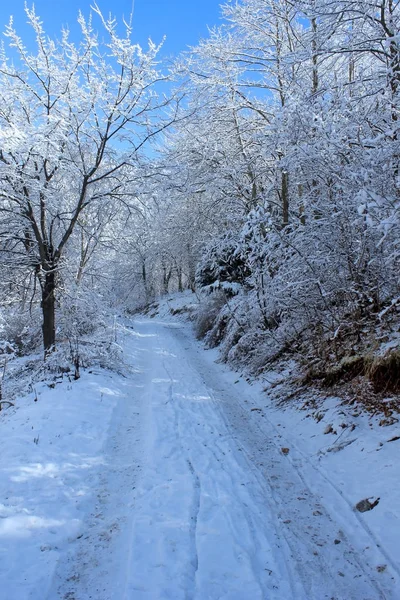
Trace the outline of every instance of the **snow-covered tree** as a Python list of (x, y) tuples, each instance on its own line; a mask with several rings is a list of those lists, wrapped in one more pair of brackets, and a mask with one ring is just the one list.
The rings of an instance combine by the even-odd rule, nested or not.
[(219, 224), (208, 243), (198, 268), (198, 284), (210, 290), (235, 283), (235, 310), (246, 316), (233, 325), (241, 330), (230, 337), (237, 341), (248, 327), (270, 336), (274, 346), (287, 346), (291, 339), (314, 333), (318, 337), (335, 338), (342, 329), (356, 329), (365, 316), (374, 314), (399, 295), (399, 264), (398, 129), (397, 2), (332, 2), (317, 0), (289, 2), (285, 0), (228, 2), (222, 9), (227, 23), (214, 31), (183, 62), (193, 112), (175, 134), (174, 150), (186, 175), (185, 190), (201, 190), (197, 197), (198, 205), (219, 207), (212, 212)]
[[(131, 41), (131, 27), (127, 25), (124, 37), (119, 35), (116, 22), (110, 17), (106, 21), (95, 4), (89, 21), (80, 14), (81, 41), (78, 45), (72, 42), (67, 31), (63, 31), (61, 40), (52, 40), (46, 35), (41, 22), (33, 10), (25, 9), (36, 38), (36, 48), (33, 52), (26, 47), (10, 22), (5, 33), (17, 58), (10, 59), (3, 48), (0, 59), (0, 214), (2, 251), (8, 253), (11, 263), (25, 266), (35, 277), (41, 288), (41, 304), (43, 316), (43, 341), (46, 352), (55, 344), (55, 302), (57, 283), (68, 244), (79, 228), (81, 247), (77, 276), (81, 277), (95, 239), (95, 232), (110, 218), (108, 206), (113, 202), (116, 211), (119, 203), (129, 210), (135, 205), (135, 196), (131, 195), (132, 182), (137, 171), (137, 158), (145, 143), (168, 124), (169, 117), (162, 118), (160, 111), (169, 101), (157, 96), (155, 87), (163, 77), (156, 69), (155, 61), (159, 48), (150, 42), (146, 51)], [(92, 20), (99, 19), (102, 30), (101, 36), (95, 32)]]

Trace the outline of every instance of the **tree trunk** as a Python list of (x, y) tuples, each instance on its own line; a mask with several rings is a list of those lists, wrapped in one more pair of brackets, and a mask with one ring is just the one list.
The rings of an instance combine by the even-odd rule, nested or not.
[(195, 292), (195, 281), (196, 269), (196, 265), (192, 252), (192, 248), (190, 243), (188, 241), (186, 248), (187, 252), (188, 274), (188, 285), (192, 292)]
[(283, 227), (286, 227), (289, 223), (289, 176), (286, 171), (282, 171), (281, 180), (282, 189), (281, 187), (282, 200), (283, 222)]
[(172, 268), (170, 267), (167, 271), (167, 267), (163, 266), (163, 290), (164, 294), (168, 294), (169, 292), (169, 284), (172, 273)]
[(319, 86), (318, 59), (317, 28), (317, 21), (314, 17), (311, 20), (313, 34), (312, 45), (312, 91), (313, 95), (317, 94)]
[(42, 326), (45, 357), (55, 345), (55, 273), (53, 270), (46, 273), (43, 284), (42, 291), (42, 300), (41, 305), (43, 317), (43, 322)]
[(177, 267), (178, 288), (179, 293), (180, 292), (183, 292), (183, 280), (182, 275), (183, 275), (181, 266)]
[(150, 299), (151, 295), (148, 286), (147, 277), (147, 273), (145, 260), (146, 259), (142, 258), (141, 270), (142, 280), (143, 287), (145, 295), (145, 301), (147, 305), (150, 301)]

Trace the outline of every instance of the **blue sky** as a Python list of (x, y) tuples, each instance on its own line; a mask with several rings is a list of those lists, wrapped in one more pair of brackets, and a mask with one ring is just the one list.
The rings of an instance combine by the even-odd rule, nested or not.
[[(163, 52), (167, 55), (177, 54), (189, 45), (196, 45), (200, 38), (207, 37), (207, 25), (212, 26), (220, 23), (220, 0), (135, 0), (134, 15), (134, 40), (144, 45), (150, 35), (154, 42), (160, 42), (163, 36), (167, 36)], [(36, 13), (42, 18), (46, 32), (51, 36), (58, 36), (62, 25), (68, 25), (72, 33), (76, 27), (76, 17), (80, 8), (85, 15), (89, 14), (91, 0), (35, 0)], [(24, 0), (15, 0), (11, 2), (4, 0), (0, 0), (0, 28), (2, 32), (12, 13), (17, 29), (24, 39), (25, 25)], [(121, 21), (123, 16), (127, 17), (131, 13), (132, 0), (98, 0), (98, 4), (103, 12), (108, 15), (109, 11)], [(27, 2), (30, 7), (32, 2)]]

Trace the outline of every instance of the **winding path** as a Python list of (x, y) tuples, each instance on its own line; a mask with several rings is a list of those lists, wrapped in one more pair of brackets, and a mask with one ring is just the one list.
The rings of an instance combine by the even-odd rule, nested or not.
[(265, 420), (258, 426), (243, 402), (243, 388), (221, 379), (221, 366), (204, 359), (204, 353), (181, 327), (148, 319), (122, 328), (125, 360), (131, 367), (126, 383), (129, 401), (121, 401), (115, 410), (107, 445), (104, 450), (105, 462), (99, 477), (96, 504), (87, 519), (86, 532), (59, 565), (48, 600), (230, 600), (359, 600), (394, 599), (354, 548), (345, 531), (323, 505), (323, 501), (310, 491), (300, 473), (275, 444), (272, 427)]

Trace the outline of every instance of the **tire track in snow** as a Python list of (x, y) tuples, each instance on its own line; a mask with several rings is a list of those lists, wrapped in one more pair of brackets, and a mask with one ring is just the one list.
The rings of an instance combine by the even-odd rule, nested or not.
[[(186, 457), (190, 451), (197, 450), (189, 462), (195, 474), (194, 462), (199, 462), (199, 456), (203, 457), (203, 462), (202, 474), (207, 473), (208, 492), (210, 492), (210, 483), (220, 482), (219, 489), (232, 496), (231, 503), (227, 506), (215, 504), (214, 513), (216, 509), (230, 531), (228, 543), (235, 546), (237, 554), (237, 569), (240, 573), (240, 563), (248, 565), (247, 570), (253, 582), (254, 598), (276, 598), (280, 600), (287, 595), (282, 596), (282, 590), (273, 571), (260, 562), (258, 556), (266, 556), (266, 548), (270, 545), (265, 543), (265, 526), (261, 514), (253, 515), (254, 503), (250, 497), (243, 498), (243, 493), (238, 487), (237, 479), (239, 467), (236, 462), (236, 456), (230, 452), (234, 440), (227, 430), (224, 436), (225, 444), (228, 444), (228, 452), (221, 450), (218, 457), (215, 447), (204, 442), (202, 448), (198, 450), (192, 443), (198, 436), (193, 424), (200, 420), (205, 428), (209, 429), (213, 425), (207, 425), (208, 420), (218, 427), (222, 424), (214, 422), (219, 418), (214, 406), (209, 404), (206, 411), (190, 410), (190, 404), (182, 400), (175, 403), (175, 415), (179, 415), (180, 426), (179, 435), (182, 445), (182, 449)], [(292, 591), (300, 586), (294, 585), (287, 568), (285, 579), (289, 579)], [(203, 509), (202, 528), (207, 524), (208, 517)], [(278, 551), (278, 543), (271, 540), (275, 551)], [(191, 371), (190, 367), (185, 363), (185, 372)], [(166, 368), (171, 381), (173, 376)], [(204, 456), (208, 460), (204, 468)], [(279, 538), (276, 531), (272, 537)], [(200, 474), (199, 482), (205, 476)], [(211, 495), (218, 493), (218, 487)], [(291, 597), (299, 597), (293, 592)], [(199, 598), (203, 598), (200, 591)], [(187, 443), (183, 445), (184, 438)], [(241, 478), (246, 478), (242, 473)], [(232, 506), (236, 512), (232, 512)]]
[[(342, 556), (350, 568), (356, 567), (363, 576), (366, 583), (368, 582), (379, 598), (383, 600), (387, 597), (381, 583), (371, 576), (372, 568), (366, 568), (364, 557), (354, 548), (350, 540), (338, 526), (332, 517), (322, 504), (318, 495), (311, 491), (301, 471), (295, 463), (289, 458), (282, 459), (279, 455), (279, 449), (274, 441), (269, 440), (265, 446), (275, 452), (277, 459), (271, 462), (268, 469), (262, 469), (269, 484), (277, 508), (282, 507), (290, 512), (293, 508), (282, 502), (282, 494), (277, 491), (286, 485), (294, 486), (290, 481), (275, 483), (280, 480), (280, 466), (283, 462), (288, 462), (295, 472), (303, 487), (300, 491), (299, 499), (310, 505), (314, 503), (312, 514), (317, 514), (321, 523), (325, 522), (323, 534), (320, 527), (315, 527), (316, 519), (314, 524), (307, 526), (303, 511), (294, 508), (296, 519), (288, 519), (286, 514), (284, 519), (290, 521), (284, 529), (287, 542), (294, 557), (298, 551), (298, 537), (293, 529), (300, 531), (299, 523), (303, 522), (303, 530), (311, 541), (311, 546), (306, 542), (311, 554), (316, 544), (318, 548), (326, 547), (335, 536), (340, 539), (340, 551), (338, 555), (338, 547), (331, 549), (330, 554), (332, 558), (330, 562), (321, 562), (322, 559), (318, 558), (321, 570), (332, 563), (334, 559), (338, 562)], [(360, 521), (359, 515), (354, 512), (353, 507), (349, 501), (346, 502), (351, 510), (351, 516)], [(387, 554), (380, 547), (371, 531), (371, 538), (376, 544), (379, 550), (386, 558)], [(245, 448), (243, 448), (250, 465), (254, 468), (252, 457), (247, 452)], [(329, 479), (325, 476), (325, 481), (333, 486), (336, 492), (340, 493)], [(315, 467), (319, 474), (323, 476), (319, 469)], [(369, 596), (362, 600), (369, 600)], [(368, 532), (368, 526), (364, 528)], [(389, 559), (389, 565), (393, 562)], [(355, 577), (360, 578), (361, 574)], [(322, 553), (321, 549), (318, 554)], [(327, 535), (330, 531), (331, 535)]]
[[(274, 442), (267, 440), (262, 448), (253, 445), (253, 451), (258, 450), (263, 461), (261, 471), (254, 463), (254, 455), (248, 451), (247, 445), (240, 443), (242, 453), (254, 475), (263, 489), (270, 506), (275, 505), (274, 511), (281, 524), (280, 532), (286, 543), (299, 577), (306, 592), (305, 598), (319, 598), (318, 585), (314, 580), (317, 573), (325, 574), (327, 588), (331, 579), (332, 591), (323, 597), (343, 600), (347, 600), (346, 589), (348, 584), (339, 581), (337, 577), (344, 578), (343, 567), (340, 563), (343, 557), (348, 566), (346, 575), (348, 579), (355, 565), (360, 572), (354, 578), (364, 577), (365, 589), (369, 584), (375, 595), (363, 596), (363, 600), (377, 598), (384, 600), (386, 596), (380, 585), (366, 569), (364, 563), (341, 530), (337, 526), (329, 514), (320, 503), (320, 499), (309, 489), (304, 479), (296, 468), (292, 474), (293, 480), (282, 479), (282, 466), (285, 466), (286, 475), (290, 475), (290, 471), (287, 467), (287, 458), (282, 457), (278, 448)], [(282, 491), (282, 487), (289, 487), (299, 502), (310, 507), (310, 515), (319, 514), (317, 519), (307, 518), (300, 504), (296, 507), (286, 496), (286, 490)], [(335, 538), (340, 538), (340, 549), (336, 544), (327, 551), (323, 551)], [(265, 450), (271, 450), (275, 456), (265, 465)], [(219, 401), (214, 399), (224, 421), (226, 417)], [(294, 474), (298, 476), (302, 487), (296, 486)], [(317, 522), (319, 518), (323, 531)], [(284, 519), (280, 516), (284, 512)], [(341, 596), (332, 595), (337, 593)], [(213, 391), (209, 390), (212, 396)]]
[[(337, 495), (342, 500), (346, 503), (351, 512), (357, 520), (359, 525), (363, 528), (365, 532), (374, 543), (376, 547), (396, 574), (400, 577), (400, 567), (394, 562), (389, 554), (376, 537), (366, 522), (362, 518), (360, 514), (354, 510), (353, 504), (343, 492), (340, 488), (337, 487), (331, 479), (327, 476), (323, 470), (318, 467), (314, 462), (308, 461), (308, 463), (317, 473), (331, 488)], [(306, 486), (305, 480), (299, 468), (301, 465), (296, 464), (292, 459), (291, 463), (298, 473), (299, 477), (303, 480)], [(296, 451), (303, 459), (307, 461), (307, 457), (296, 446)]]
[[(163, 367), (168, 376), (168, 404), (174, 411), (174, 429), (177, 429), (181, 451), (186, 460), (192, 474), (195, 478), (195, 498), (193, 504), (194, 509), (191, 513), (191, 527), (193, 542), (198, 536), (199, 518), (202, 532), (207, 529), (211, 510), (212, 518), (219, 520), (219, 527), (225, 527), (227, 539), (226, 544), (236, 550), (237, 556), (234, 560), (235, 568), (231, 572), (234, 577), (245, 568), (246, 576), (252, 583), (249, 597), (263, 599), (270, 596), (271, 589), (278, 589), (279, 585), (266, 585), (258, 572), (263, 572), (264, 568), (256, 559), (259, 550), (261, 555), (266, 554), (260, 541), (258, 532), (263, 530), (262, 518), (258, 517), (258, 527), (249, 516), (253, 509), (251, 501), (242, 502), (238, 494), (237, 483), (232, 474), (237, 470), (235, 461), (231, 462), (228, 469), (222, 459), (216, 454), (212, 445), (207, 444), (203, 438), (209, 436), (207, 421), (214, 422), (217, 416), (212, 405), (199, 411), (200, 404), (187, 402), (187, 386), (179, 375), (182, 368), (185, 380), (191, 373), (191, 369), (178, 352), (179, 366), (170, 363), (168, 369), (164, 359)], [(196, 573), (199, 572), (203, 580), (203, 585), (196, 589), (196, 584), (187, 598), (195, 598), (204, 599), (204, 569), (210, 569), (202, 551), (203, 559), (196, 559), (197, 565)], [(210, 497), (218, 497), (221, 492), (232, 497), (230, 504), (226, 505), (215, 500), (211, 508), (202, 507), (201, 500), (202, 496), (210, 501)], [(193, 424), (204, 425), (208, 433), (203, 431), (201, 437)], [(172, 383), (181, 379), (174, 396)], [(208, 597), (212, 598), (217, 597), (215, 589)], [(201, 485), (202, 479), (206, 485), (205, 491)], [(204, 547), (204, 532), (200, 536)], [(234, 516), (230, 515), (234, 506)], [(222, 556), (225, 550), (221, 547)], [(197, 410), (193, 410), (193, 406), (197, 406)], [(226, 441), (230, 437), (226, 434)], [(248, 543), (244, 545), (244, 538)], [(282, 599), (281, 595), (275, 597)], [(266, 569), (271, 575), (270, 569)], [(210, 573), (207, 577), (213, 577)], [(173, 343), (172, 338), (169, 343)]]
[(193, 499), (191, 520), (189, 529), (191, 537), (193, 541), (194, 550), (192, 563), (193, 567), (193, 588), (190, 594), (188, 592), (188, 599), (193, 598), (196, 587), (196, 577), (199, 565), (199, 562), (197, 546), (197, 526), (200, 507), (200, 500), (201, 494), (200, 481), (191, 461), (187, 457), (187, 463), (194, 480), (193, 489)]
[[(385, 562), (381, 559), (385, 560), (394, 572), (400, 579), (400, 567), (393, 560), (390, 555), (381, 544), (363, 518), (358, 512), (354, 510), (354, 505), (346, 495), (328, 476), (315, 462), (308, 457), (296, 446), (286, 438), (282, 436), (282, 432), (276, 428), (272, 422), (266, 419), (268, 426), (275, 434), (279, 436), (280, 444), (286, 446), (290, 445), (300, 457), (300, 461), (292, 458), (291, 455), (286, 458), (290, 463), (305, 487), (309, 490), (309, 486), (303, 473), (301, 468), (305, 462), (314, 472), (316, 478), (321, 478), (332, 490), (341, 502), (347, 504), (343, 511), (350, 515), (365, 532), (367, 539), (367, 543), (371, 543), (376, 549), (378, 555), (380, 555), (376, 562)], [(357, 550), (352, 547), (352, 552), (359, 567), (365, 572), (365, 561), (358, 558)], [(273, 441), (267, 443), (279, 450), (277, 443)], [(332, 522), (334, 521), (329, 514), (325, 513), (326, 517)], [(373, 569), (372, 560), (369, 566)], [(261, 432), (260, 426), (256, 424), (256, 425)], [(309, 493), (313, 494), (311, 489)], [(243, 410), (243, 405), (240, 409)]]
[[(128, 381), (135, 402), (140, 404), (140, 433), (136, 415), (119, 412), (110, 435), (107, 455), (109, 464), (100, 478), (98, 502), (105, 517), (96, 527), (96, 510), (88, 522), (94, 528), (79, 543), (80, 551), (72, 562), (82, 581), (64, 581), (63, 591), (80, 600), (155, 600), (160, 597), (181, 600), (337, 600), (385, 598), (360, 562), (360, 557), (345, 538), (334, 547), (332, 535), (338, 533), (336, 524), (287, 458), (283, 456), (273, 438), (267, 439), (265, 433), (244, 409), (234, 387), (221, 382), (219, 369), (202, 362), (189, 340), (175, 328), (171, 331), (153, 321), (139, 325), (136, 336), (139, 345), (132, 354), (132, 361), (141, 360), (141, 372)], [(135, 439), (142, 439), (146, 456), (136, 459), (132, 446)], [(337, 577), (340, 554), (347, 555), (346, 578)], [(141, 462), (142, 474), (138, 477), (129, 467), (136, 462)], [(108, 532), (113, 522), (121, 524), (121, 531)], [(361, 575), (359, 583), (352, 578)], [(49, 600), (60, 596), (55, 593)]]
[[(220, 434), (213, 445), (208, 444), (203, 452), (213, 457), (218, 464), (218, 478), (225, 489), (233, 491), (232, 503), (236, 502), (241, 505), (240, 510), (241, 515), (239, 519), (237, 512), (233, 518), (231, 512), (231, 505), (224, 509), (224, 517), (228, 524), (232, 538), (242, 556), (246, 558), (250, 565), (254, 580), (262, 591), (262, 598), (273, 598), (282, 599), (280, 583), (274, 571), (261, 564), (257, 557), (263, 553), (266, 539), (262, 536), (266, 525), (263, 521), (263, 515), (254, 512), (254, 502), (248, 493), (244, 494), (244, 489), (238, 488), (238, 466), (236, 462), (236, 455), (226, 451), (228, 444), (237, 444), (236, 438), (227, 431), (224, 435)], [(289, 564), (285, 564), (285, 578), (288, 580), (292, 598), (299, 598), (299, 593), (305, 593), (299, 582), (295, 582)], [(268, 527), (272, 530), (273, 544), (275, 553), (280, 553), (279, 533), (274, 523), (268, 521)], [(248, 535), (248, 544), (244, 543), (244, 535), (246, 528)], [(261, 575), (264, 571), (268, 573), (268, 583)], [(212, 472), (212, 459), (206, 470)], [(185, 407), (181, 405), (181, 411), (188, 411)], [(260, 506), (264, 504), (264, 499), (260, 499)], [(224, 440), (222, 448), (218, 442)], [(194, 413), (192, 421), (196, 418)]]
[[(252, 493), (257, 496), (257, 501), (260, 506), (265, 505), (271, 507), (270, 494), (270, 488), (260, 478), (259, 470), (254, 468), (254, 464), (232, 429), (232, 425), (227, 418), (207, 380), (203, 380), (202, 385), (212, 400), (211, 421), (216, 425), (215, 419), (218, 419), (217, 429), (221, 435), (213, 446), (207, 445), (206, 450), (214, 456), (219, 465), (219, 470), (225, 474), (228, 480), (225, 487), (234, 491), (236, 499), (243, 505), (242, 518), (236, 522), (230, 518), (229, 511), (225, 516), (229, 520), (232, 537), (236, 540), (238, 548), (243, 550), (251, 566), (254, 578), (262, 592), (262, 598), (275, 598), (279, 600), (287, 597), (288, 590), (283, 593), (279, 586), (270, 581), (266, 582), (258, 573), (265, 571), (272, 574), (271, 570), (262, 566), (259, 561), (255, 560), (259, 552), (263, 552), (266, 540), (265, 535), (265, 525), (262, 521), (261, 515), (254, 515), (254, 498), (250, 497)], [(282, 539), (281, 523), (275, 520), (270, 520), (267, 525), (273, 537), (272, 546), (274, 551), (278, 556), (285, 573), (285, 579), (289, 585), (291, 598), (309, 600), (307, 580), (307, 574), (299, 578), (299, 571), (294, 568), (295, 560), (288, 560), (290, 556), (294, 557), (296, 553), (285, 537)], [(254, 477), (252, 484), (252, 492), (244, 498), (242, 493), (237, 488), (238, 464), (245, 459), (248, 470)], [(251, 542), (246, 549), (243, 545), (243, 528), (246, 523), (249, 531)], [(192, 374), (192, 379), (202, 378), (202, 374), (188, 361), (186, 367)], [(179, 337), (180, 330), (174, 327), (172, 331), (174, 338)], [(219, 448), (220, 456), (216, 454), (215, 449), (220, 443), (225, 450)], [(188, 407), (181, 404), (181, 410), (182, 414), (188, 411)], [(195, 422), (198, 414), (194, 413), (190, 421)], [(221, 423), (225, 429), (221, 434)], [(206, 415), (202, 416), (206, 423)]]
[(140, 472), (139, 460), (140, 438), (140, 416), (135, 407), (131, 402), (132, 393), (128, 382), (125, 394), (116, 408), (109, 427), (109, 437), (104, 448), (102, 467), (97, 477), (93, 482), (93, 502), (91, 511), (87, 514), (82, 533), (59, 563), (57, 571), (47, 599), (82, 600), (93, 598), (97, 600), (124, 600), (131, 597), (124, 594), (127, 577), (124, 558), (119, 549), (121, 547), (129, 549), (131, 507), (134, 501), (133, 489)]
[[(256, 433), (250, 416), (239, 401), (232, 387), (228, 391), (220, 381), (216, 382), (210, 365), (202, 365), (195, 350), (189, 347), (189, 358), (194, 376), (200, 374), (204, 385), (213, 399), (216, 410), (220, 415), (228, 431), (240, 423), (240, 428), (236, 431), (246, 431), (255, 437), (251, 443), (236, 440), (240, 452), (264, 493), (267, 501), (280, 525), (280, 537), (287, 546), (288, 555), (292, 557), (292, 565), (287, 563), (292, 582), (297, 590), (293, 595), (294, 598), (315, 598), (319, 600), (324, 581), (326, 590), (331, 589), (323, 597), (347, 600), (350, 594), (363, 594), (363, 600), (375, 598), (384, 599), (386, 596), (381, 586), (366, 568), (363, 560), (321, 504), (318, 497), (308, 487), (295, 468), (280, 452), (275, 442), (265, 438), (265, 432), (259, 427)], [(185, 333), (174, 328), (171, 332), (180, 344), (188, 346), (188, 340)], [(282, 487), (289, 484), (295, 494), (295, 499), (288, 497)], [(312, 507), (307, 518), (301, 502)], [(332, 542), (340, 535), (340, 547)], [(303, 594), (298, 587), (298, 579), (302, 580)], [(348, 585), (353, 577), (360, 583)], [(294, 500), (298, 499), (298, 507)]]
[(187, 600), (193, 600), (196, 590), (196, 578), (199, 565), (199, 561), (197, 545), (197, 526), (200, 507), (201, 492), (200, 479), (190, 459), (187, 455), (187, 449), (184, 447), (182, 433), (179, 421), (179, 411), (174, 400), (174, 395), (173, 390), (174, 380), (163, 359), (163, 367), (168, 377), (170, 382), (168, 386), (168, 398), (167, 403), (170, 404), (174, 412), (174, 429), (179, 440), (181, 452), (185, 457), (188, 468), (192, 478), (193, 494), (191, 510), (190, 509), (189, 533), (192, 551), (191, 552), (192, 558), (190, 562), (192, 567), (191, 572), (191, 578), (192, 582), (191, 589), (187, 591), (186, 596)]

